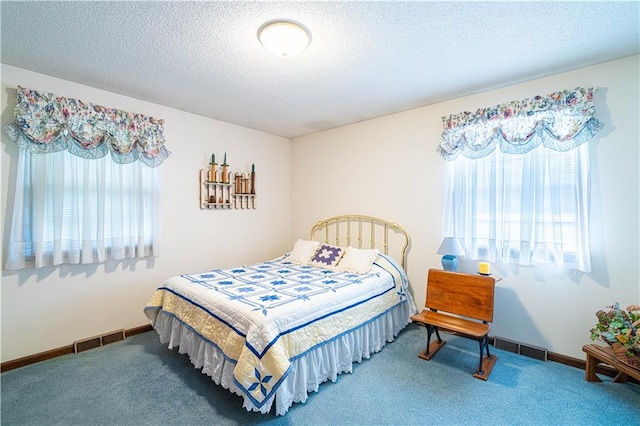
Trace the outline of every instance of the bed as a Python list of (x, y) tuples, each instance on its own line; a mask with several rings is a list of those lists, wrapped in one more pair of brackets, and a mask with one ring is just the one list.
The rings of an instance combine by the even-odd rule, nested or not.
[(370, 216), (342, 215), (319, 221), (311, 229), (310, 240), (299, 239), (290, 252), (269, 261), (226, 269), (216, 269), (196, 274), (185, 274), (167, 279), (153, 294), (144, 311), (163, 343), (189, 356), (191, 363), (219, 385), (242, 397), (244, 408), (266, 414), (275, 406), (275, 415), (284, 415), (294, 402), (305, 402), (310, 392), (318, 390), (320, 384), (328, 380), (335, 381), (339, 373), (351, 372), (353, 364), (379, 351), (410, 322), (409, 317), (418, 311), (410, 293), (405, 271), (410, 238), (406, 230), (397, 224)]

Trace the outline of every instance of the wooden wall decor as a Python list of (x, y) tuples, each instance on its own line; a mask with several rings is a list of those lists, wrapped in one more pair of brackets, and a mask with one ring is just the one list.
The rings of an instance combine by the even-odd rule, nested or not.
[(231, 180), (232, 174), (229, 169), (225, 152), (223, 164), (219, 167), (215, 160), (215, 155), (213, 154), (208, 168), (200, 170), (200, 209), (256, 209), (256, 187), (255, 164), (252, 164), (251, 173), (240, 173), (238, 172), (233, 175), (233, 183)]

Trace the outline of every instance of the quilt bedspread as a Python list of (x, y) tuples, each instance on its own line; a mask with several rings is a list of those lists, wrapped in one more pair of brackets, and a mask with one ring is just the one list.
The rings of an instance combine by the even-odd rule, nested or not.
[(340, 272), (287, 262), (286, 256), (270, 261), (240, 267), (172, 277), (156, 290), (145, 308), (145, 313), (153, 325), (159, 314), (173, 316), (221, 351), (226, 359), (234, 364), (234, 382), (257, 407), (261, 407), (275, 392), (290, 370), (292, 361), (313, 349), (375, 319), (398, 304), (407, 302), (407, 279), (405, 273), (393, 259), (379, 254), (370, 273), (361, 275), (348, 272)]

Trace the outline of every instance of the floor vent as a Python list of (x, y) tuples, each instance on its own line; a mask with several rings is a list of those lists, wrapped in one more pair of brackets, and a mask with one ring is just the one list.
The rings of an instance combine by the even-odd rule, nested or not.
[(74, 352), (77, 353), (96, 348), (102, 346), (101, 339), (100, 337), (93, 337), (95, 338), (90, 338), (74, 342)]
[(547, 361), (547, 351), (546, 349), (524, 344), (524, 343), (517, 342), (496, 336), (494, 339), (494, 347), (503, 350), (515, 353), (533, 358), (544, 361)]
[(73, 345), (75, 354), (81, 352), (108, 344), (123, 340), (125, 339), (125, 333), (124, 329), (102, 334), (101, 335), (77, 341)]

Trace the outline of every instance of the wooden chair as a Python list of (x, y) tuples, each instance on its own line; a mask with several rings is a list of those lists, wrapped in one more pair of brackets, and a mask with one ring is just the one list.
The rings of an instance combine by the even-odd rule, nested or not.
[[(480, 356), (478, 367), (472, 376), (480, 379), (487, 380), (497, 359), (497, 355), (491, 355), (489, 351), (488, 336), (493, 319), (494, 303), (495, 277), (461, 273), (432, 269), (428, 273), (425, 310), (411, 317), (412, 321), (425, 327), (427, 331), (427, 345), (425, 351), (421, 352), (419, 357), (429, 361), (447, 341), (441, 339), (439, 329), (452, 331), (478, 340)], [(431, 343), (431, 337), (434, 332), (438, 340)], [(483, 353), (486, 349), (486, 357), (483, 358)]]

